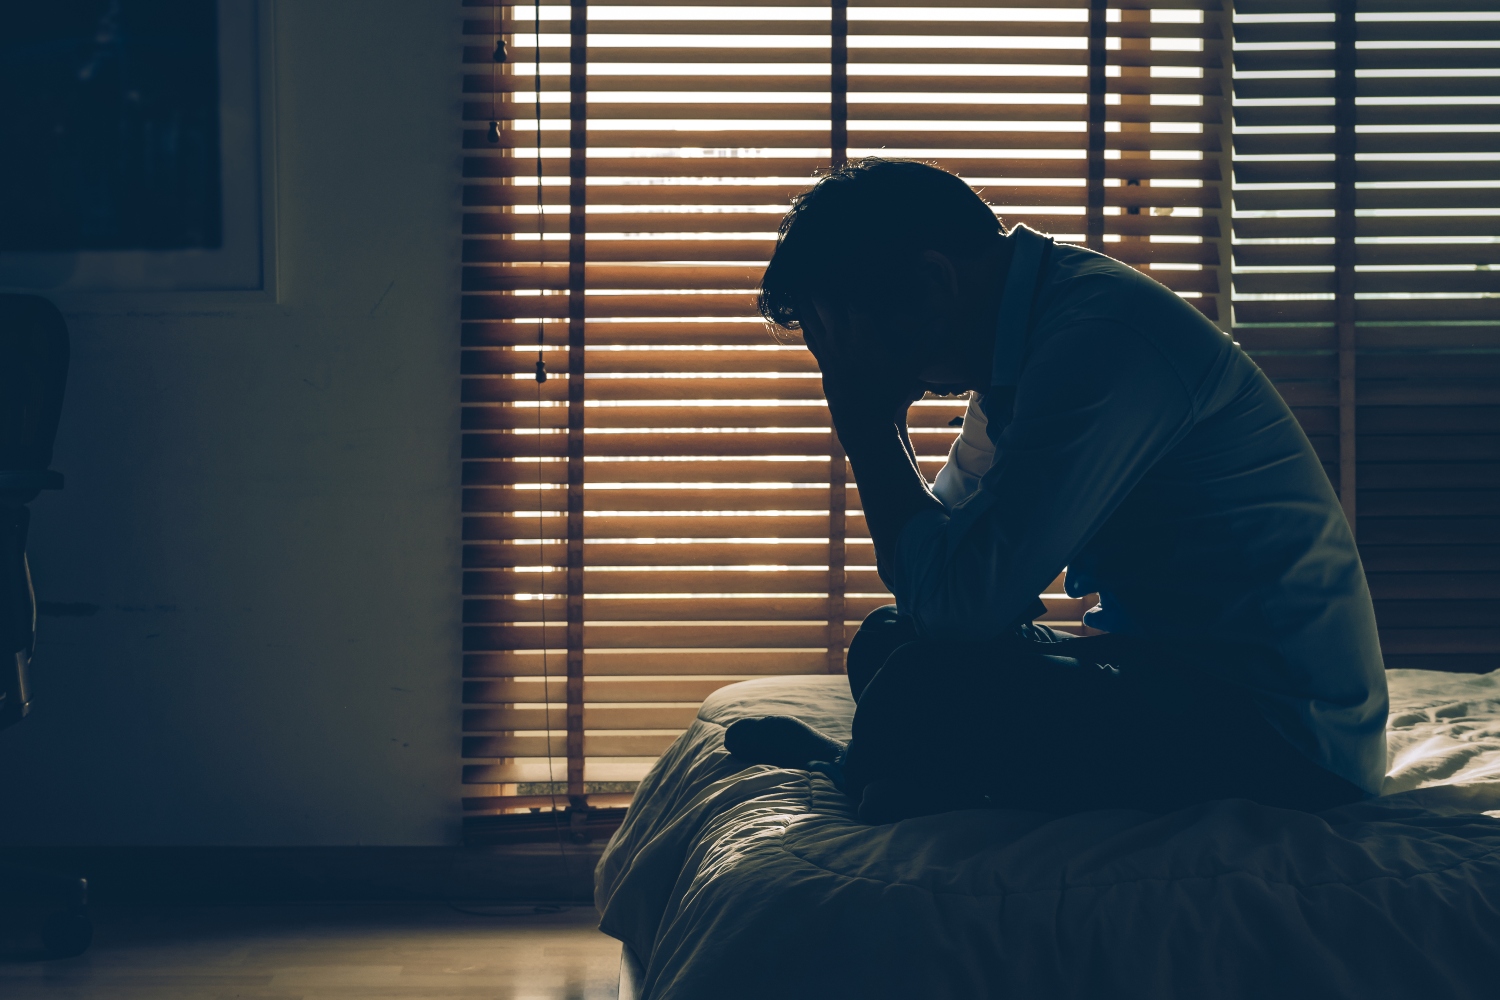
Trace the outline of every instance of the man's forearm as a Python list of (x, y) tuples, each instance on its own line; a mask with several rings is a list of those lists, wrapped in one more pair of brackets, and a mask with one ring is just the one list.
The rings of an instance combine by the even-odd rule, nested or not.
[(863, 419), (846, 415), (835, 415), (835, 425), (858, 484), (867, 526), (874, 541), (878, 563), (886, 573), (890, 570), (902, 530), (914, 515), (923, 510), (943, 510), (941, 503), (932, 494), (916, 463), (902, 426), (890, 420)]

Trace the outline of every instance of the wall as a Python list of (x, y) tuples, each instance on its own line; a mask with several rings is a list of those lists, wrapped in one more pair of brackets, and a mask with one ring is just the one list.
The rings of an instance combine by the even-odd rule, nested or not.
[(75, 359), (54, 465), (67, 475), (67, 489), (35, 501), (32, 559), (41, 600), (99, 606), (96, 614), (42, 619), (33, 718), (0, 735), (0, 842), (13, 844), (430, 845), (457, 841), (459, 652), (457, 336), (459, 5), (384, 0), (276, 4), (273, 35), (277, 301), (211, 296), (164, 308), (68, 307)]

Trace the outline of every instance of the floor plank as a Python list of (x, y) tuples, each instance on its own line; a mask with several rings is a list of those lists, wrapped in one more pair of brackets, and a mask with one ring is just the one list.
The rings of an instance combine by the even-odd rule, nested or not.
[(615, 1000), (620, 945), (597, 930), (593, 908), (543, 909), (527, 906), (450, 908), (439, 904), (335, 905), (200, 907), (95, 907), (95, 945), (83, 956), (65, 961), (0, 963), (0, 995), (9, 1000), (453, 1000)]

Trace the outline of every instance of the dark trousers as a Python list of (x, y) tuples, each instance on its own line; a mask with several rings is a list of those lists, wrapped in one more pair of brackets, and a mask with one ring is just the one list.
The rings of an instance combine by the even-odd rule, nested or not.
[(911, 621), (887, 606), (871, 613), (851, 643), (847, 661), (850, 685), (857, 702), (852, 739), (843, 764), (846, 790), (861, 802), (860, 818), (872, 823), (951, 809), (991, 805), (1065, 812), (1118, 807), (1166, 810), (1210, 799), (1245, 798), (1272, 805), (1315, 811), (1366, 797), (1362, 790), (1309, 760), (1273, 729), (1244, 690), (1217, 677), (1212, 659), (1273, 656), (1269, 651), (1226, 644), (1199, 646), (1110, 635), (1076, 637), (1027, 623), (982, 646), (918, 637)]

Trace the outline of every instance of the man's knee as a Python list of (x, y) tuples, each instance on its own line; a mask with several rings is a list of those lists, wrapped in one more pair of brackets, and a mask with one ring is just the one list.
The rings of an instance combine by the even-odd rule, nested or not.
[(893, 604), (877, 608), (868, 615), (851, 641), (846, 660), (846, 670), (854, 697), (858, 700), (869, 682), (882, 667), (891, 652), (900, 646), (917, 638), (915, 627), (910, 619), (899, 614)]
[(941, 670), (941, 665), (949, 660), (947, 644), (924, 639), (913, 639), (900, 644), (889, 651), (882, 666), (879, 677), (886, 683), (901, 683), (931, 672), (934, 666)]
[(913, 619), (899, 613), (895, 605), (887, 605), (876, 608), (866, 616), (850, 643), (850, 656), (867, 653), (877, 655), (882, 662), (896, 647), (919, 638)]
[(885, 656), (883, 664), (867, 681), (856, 718), (879, 727), (923, 725), (928, 717), (947, 714), (954, 698), (967, 696), (952, 682), (955, 675), (965, 672), (973, 663), (973, 653), (953, 644), (918, 639), (898, 645)]
[(959, 646), (925, 640), (904, 643), (889, 654), (860, 697), (852, 723), (852, 740), (847, 764), (852, 785), (862, 788), (867, 782), (911, 768), (923, 771), (951, 766), (966, 737), (961, 717), (976, 697), (954, 678), (972, 658)]

